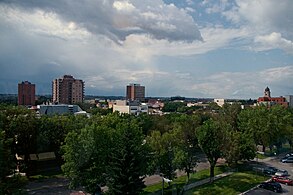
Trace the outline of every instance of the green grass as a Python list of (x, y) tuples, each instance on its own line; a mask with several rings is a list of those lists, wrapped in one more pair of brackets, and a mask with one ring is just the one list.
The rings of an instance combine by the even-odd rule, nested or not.
[[(190, 178), (189, 183), (192, 183), (209, 177), (210, 173), (209, 169), (208, 169), (193, 173), (195, 174), (191, 174)], [(162, 182), (149, 186), (147, 186), (142, 194), (147, 194), (152, 193), (158, 191), (162, 189)], [(182, 176), (173, 180), (172, 185), (176, 184), (177, 188), (181, 188), (185, 185), (187, 180), (187, 176)], [(217, 175), (222, 173), (226, 171), (227, 167), (225, 166), (219, 166), (215, 167), (215, 175)], [(169, 189), (168, 185), (166, 183), (165, 185), (165, 189)]]
[(40, 174), (38, 174), (29, 176), (29, 179), (32, 180), (41, 180), (51, 178), (55, 178), (64, 177), (63, 172), (60, 170), (52, 170), (43, 172)]
[(268, 157), (269, 156), (267, 156), (263, 154), (257, 153), (256, 156), (256, 158), (260, 159), (264, 159)]
[(195, 188), (184, 193), (184, 194), (191, 195), (197, 195), (206, 194), (213, 195), (224, 194), (235, 195), (250, 189), (260, 183), (268, 179), (268, 177), (267, 176), (259, 175), (254, 174), (256, 173), (250, 172), (243, 172), (241, 173), (239, 172), (215, 181), (213, 184), (208, 184)]

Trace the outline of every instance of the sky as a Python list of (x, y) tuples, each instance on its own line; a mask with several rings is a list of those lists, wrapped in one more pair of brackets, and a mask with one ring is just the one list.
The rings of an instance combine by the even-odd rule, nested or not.
[(160, 97), (178, 96), (206, 98), (253, 99), (263, 96), (264, 89), (268, 86), (271, 90), (271, 95), (275, 97), (293, 94), (293, 0), (287, 0), (164, 0), (24, 0), (0, 0), (0, 94), (17, 94), (17, 83), (28, 80), (36, 85), (36, 94), (51, 94), (51, 83), (53, 79), (62, 77), (65, 73), (72, 75), (77, 79), (85, 80), (85, 94), (92, 95), (107, 96), (111, 95), (124, 96), (127, 83), (138, 83), (146, 87), (146, 96)]

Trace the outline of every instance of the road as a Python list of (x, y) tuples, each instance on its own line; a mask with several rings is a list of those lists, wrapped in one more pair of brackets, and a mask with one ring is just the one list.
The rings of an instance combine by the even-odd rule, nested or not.
[[(262, 162), (262, 166), (272, 166), (278, 168), (278, 169), (287, 170), (290, 176), (288, 177), (292, 179), (293, 179), (293, 163), (284, 163), (280, 162), (281, 157), (285, 156), (284, 155), (280, 155), (280, 156), (275, 157), (262, 160), (258, 160)], [(275, 195), (280, 193), (277, 193), (262, 189), (258, 188), (256, 189), (251, 191), (245, 194), (248, 195)], [(281, 184), (283, 191), (282, 195), (292, 195), (293, 193), (293, 186), (289, 186), (282, 184)]]

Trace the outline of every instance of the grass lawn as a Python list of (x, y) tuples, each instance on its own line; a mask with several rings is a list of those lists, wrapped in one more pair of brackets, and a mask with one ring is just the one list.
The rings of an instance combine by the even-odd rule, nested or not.
[(255, 173), (251, 172), (239, 172), (223, 178), (216, 181), (212, 184), (208, 184), (195, 188), (184, 193), (184, 194), (191, 195), (198, 195), (205, 194), (214, 195), (223, 194), (236, 195), (240, 193), (250, 189), (260, 183), (268, 179), (270, 177), (259, 175), (255, 175)]
[(63, 172), (60, 170), (51, 170), (49, 171), (45, 171), (39, 174), (37, 174), (29, 176), (29, 179), (32, 180), (41, 180), (51, 178), (57, 178), (64, 177)]
[[(203, 170), (190, 175), (190, 178), (189, 183), (192, 183), (209, 177), (210, 172), (209, 169), (205, 169), (207, 170)], [(147, 186), (142, 194), (147, 194), (155, 192), (162, 189), (162, 182), (149, 186)], [(187, 180), (187, 176), (182, 176), (173, 180), (172, 185), (176, 184), (176, 186), (181, 188), (182, 187), (185, 185)], [(220, 174), (226, 171), (227, 167), (225, 166), (218, 166), (216, 167), (215, 168), (215, 175)], [(165, 183), (165, 188), (168, 189), (168, 185), (166, 184)]]

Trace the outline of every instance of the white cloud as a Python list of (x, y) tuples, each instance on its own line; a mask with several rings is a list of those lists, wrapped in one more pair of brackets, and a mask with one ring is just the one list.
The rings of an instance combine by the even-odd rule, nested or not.
[[(263, 70), (256, 72), (220, 72), (209, 76), (205, 78), (200, 78), (196, 83), (192, 85), (191, 90), (195, 92), (200, 92), (206, 96), (218, 98), (255, 98), (263, 96), (263, 91), (266, 86), (270, 86), (270, 88), (277, 92), (278, 92), (281, 86), (285, 88), (291, 88), (292, 90), (291, 84), (293, 81), (293, 66), (284, 66), (286, 67), (271, 68)], [(278, 94), (276, 93), (272, 96), (282, 96), (288, 94)]]
[[(39, 2), (35, 3), (30, 1), (14, 1), (11, 3), (0, 3), (1, 15), (12, 15), (21, 20), (25, 18), (31, 19), (31, 23), (33, 23), (37, 28), (40, 24), (47, 27), (53, 27), (53, 25), (63, 25), (56, 22), (72, 24), (82, 29), (85, 29), (95, 35), (102, 35), (117, 42), (124, 41), (126, 37), (132, 34), (146, 34), (155, 39), (165, 39), (171, 41), (186, 41), (190, 42), (202, 39), (200, 33), (194, 20), (189, 14), (187, 10), (177, 8), (172, 4), (166, 4), (161, 0), (151, 0), (147, 1), (133, 0), (115, 1), (117, 0), (99, 1), (86, 0), (85, 2), (77, 1), (73, 3), (69, 0), (64, 0), (56, 2)], [(156, 17), (146, 17), (147, 15)], [(50, 17), (53, 20), (49, 21)]]
[(283, 38), (281, 34), (279, 33), (274, 32), (270, 34), (262, 36), (257, 36), (254, 41), (257, 43), (260, 43), (260, 46), (257, 47), (256, 50), (260, 51), (274, 49), (274, 48), (278, 48), (282, 49), (287, 52), (293, 54), (293, 42), (289, 40)]
[(4, 22), (13, 26), (19, 30), (23, 31), (27, 33), (33, 33), (41, 35), (48, 36), (56, 37), (67, 40), (68, 39), (76, 39), (83, 40), (91, 34), (87, 30), (79, 26), (75, 23), (71, 21), (69, 22), (62, 21), (56, 13), (52, 12), (46, 12), (42, 10), (37, 9), (32, 12), (26, 12), (20, 8), (14, 8), (7, 6), (0, 6), (0, 19)]
[(135, 10), (135, 8), (132, 4), (127, 1), (116, 1), (113, 3), (113, 7), (119, 11), (133, 12), (131, 11)]
[(242, 27), (244, 26), (249, 29), (253, 33), (255, 37), (254, 39), (256, 43), (260, 43), (260, 45), (255, 45), (256, 49), (254, 50), (271, 49), (278, 48), (284, 50), (289, 53), (292, 53), (293, 29), (293, 24), (292, 26), (293, 18), (293, 4), (291, 0), (276, 1), (274, 0), (244, 0), (246, 1), (239, 0), (235, 0), (236, 5), (221, 14), (237, 26)]

